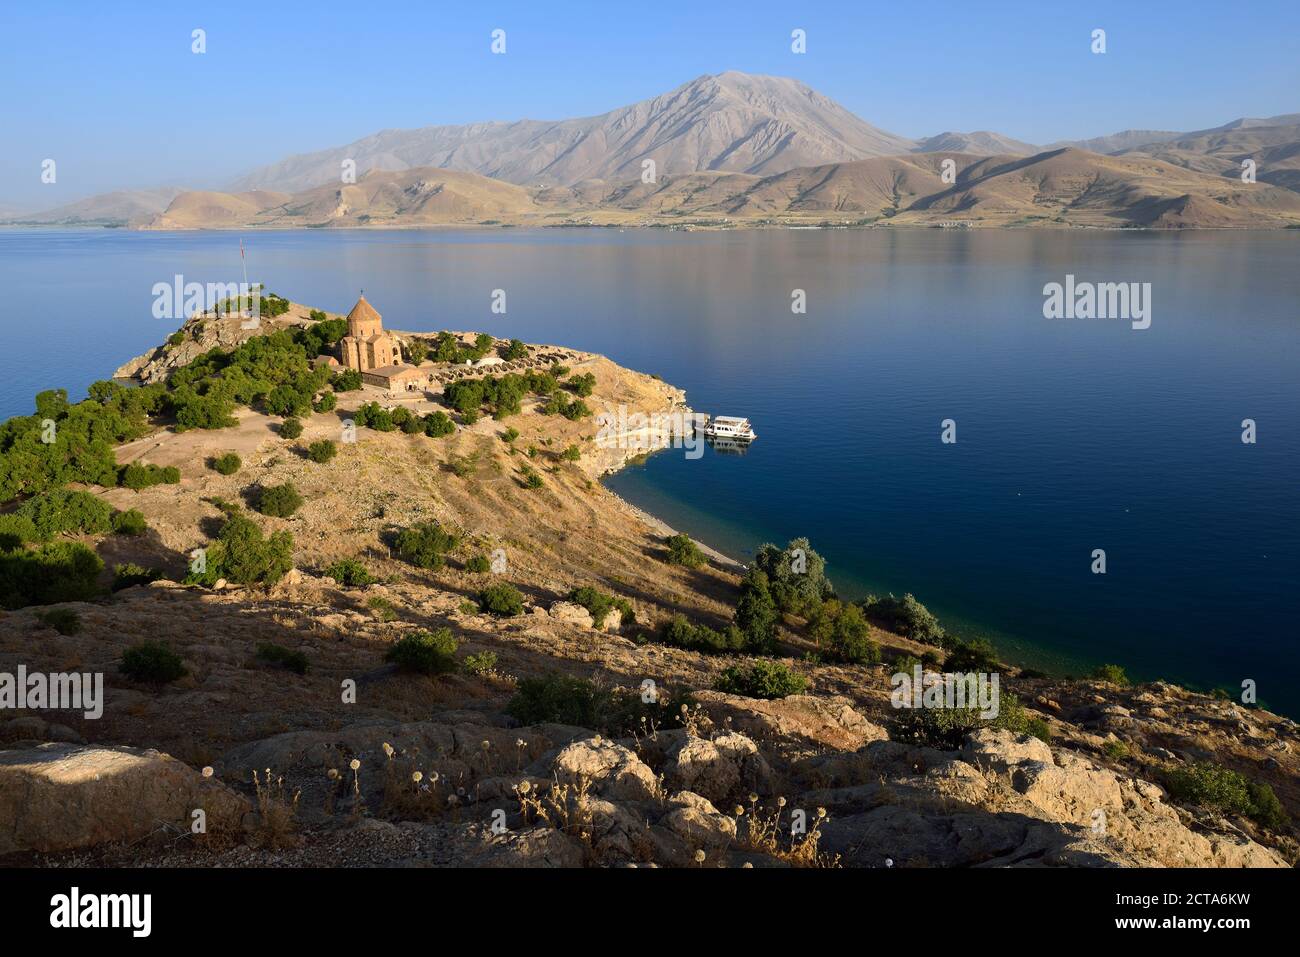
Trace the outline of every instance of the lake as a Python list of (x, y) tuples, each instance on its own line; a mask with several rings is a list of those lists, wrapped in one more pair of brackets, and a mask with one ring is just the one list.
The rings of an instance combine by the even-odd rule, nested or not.
[[(1236, 689), (1255, 679), (1262, 703), (1300, 715), (1300, 658), (1296, 653), (1300, 557), (1300, 233), (920, 230), (679, 232), (573, 229), (474, 231), (300, 231), (244, 233), (250, 279), (297, 301), (346, 312), (362, 287), (389, 327), (409, 330), (470, 329), (596, 351), (684, 388), (697, 411), (750, 417), (759, 436), (745, 455), (662, 453), (608, 481), (615, 492), (742, 561), (762, 542), (809, 536), (843, 595), (912, 591), (956, 632), (987, 637), (1017, 662), (1074, 674), (1113, 660), (1137, 676)], [(110, 231), (0, 231), (0, 275), (6, 292), (0, 360), (0, 414), (30, 413), (35, 391), (61, 385), (76, 395), (180, 326), (151, 316), (155, 282), (240, 280), (239, 234)], [(1076, 281), (1151, 283), (1151, 327), (1137, 331), (1125, 320), (1044, 319), (1044, 285)], [(1256, 422), (1257, 443), (1242, 443), (1242, 420)], [(941, 442), (941, 421), (955, 421), (956, 443)], [(1094, 549), (1105, 549), (1106, 574), (1092, 573)], [(804, 290), (807, 313), (791, 312), (793, 290)], [(506, 314), (490, 310), (496, 289), (506, 291)]]

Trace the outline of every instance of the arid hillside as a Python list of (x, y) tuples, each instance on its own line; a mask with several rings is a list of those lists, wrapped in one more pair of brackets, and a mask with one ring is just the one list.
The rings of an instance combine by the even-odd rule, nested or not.
[[(148, 527), (142, 534), (80, 534), (105, 562), (104, 586), (117, 565), (154, 571), (99, 598), (0, 611), (0, 672), (102, 672), (106, 686), (103, 717), (31, 711), (0, 721), (0, 860), (12, 864), (520, 866), (1289, 866), (1297, 852), (1290, 816), (1300, 811), (1300, 729), (1287, 718), (1162, 683), (1050, 678), (981, 658), (1002, 677), (1002, 715), (967, 726), (891, 706), (891, 675), (900, 669), (951, 670), (981, 649), (947, 644), (921, 614), (889, 620), (827, 600), (768, 619), (772, 641), (762, 649), (709, 645), (750, 634), (756, 620), (756, 575), (722, 556), (691, 557), (664, 527), (607, 492), (598, 478), (642, 453), (653, 433), (601, 434), (600, 413), (688, 413), (687, 396), (655, 377), (558, 346), (533, 346), (486, 370), (447, 366), (444, 391), (323, 390), (295, 436), (284, 417), (242, 406), (229, 427), (180, 430), (164, 419), (117, 450), (118, 462), (176, 468), (178, 480), (131, 488), (84, 487), (118, 512), (139, 511)], [(544, 390), (501, 418), (463, 414), (447, 404), (456, 383), (487, 374), (556, 369), (596, 415), (556, 415)], [(291, 534), (292, 569), (260, 583), (193, 579), (196, 549), (236, 548), (226, 531), (241, 522), (276, 542)], [(122, 665), (143, 642), (160, 642), (178, 656), (183, 673), (149, 674)], [(377, 427), (371, 409), (407, 409), (395, 419), (452, 422), (450, 434)], [(167, 347), (130, 365), (147, 379), (186, 367), (179, 347)], [(1234, 804), (1203, 782), (1226, 780), (1270, 787)], [(309, 309), (298, 304), (257, 332), (310, 327)], [(301, 501), (289, 511), (267, 509), (267, 490), (290, 484)], [(194, 317), (183, 333), (218, 337), (210, 318)], [(190, 828), (194, 809), (206, 811), (206, 831)], [(437, 529), (413, 546), (403, 532)], [(407, 348), (422, 336), (395, 332)]]

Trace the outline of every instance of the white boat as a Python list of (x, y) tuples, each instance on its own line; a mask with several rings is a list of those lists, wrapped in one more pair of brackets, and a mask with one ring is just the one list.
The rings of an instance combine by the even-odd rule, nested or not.
[(724, 416), (713, 416), (708, 422), (703, 430), (706, 437), (720, 439), (728, 439), (738, 441), (752, 441), (757, 436), (747, 418)]

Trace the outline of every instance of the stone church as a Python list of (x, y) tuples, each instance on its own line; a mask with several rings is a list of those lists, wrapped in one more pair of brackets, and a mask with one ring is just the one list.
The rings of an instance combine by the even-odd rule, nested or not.
[(400, 352), (397, 341), (383, 331), (381, 316), (362, 295), (347, 316), (348, 333), (339, 342), (341, 365), (364, 373), (400, 363)]

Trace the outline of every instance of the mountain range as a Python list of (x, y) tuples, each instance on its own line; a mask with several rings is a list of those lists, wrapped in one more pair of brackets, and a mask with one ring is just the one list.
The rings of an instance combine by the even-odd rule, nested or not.
[[(28, 224), (91, 224), (181, 228), (313, 225), (429, 225), (445, 223), (567, 223), (644, 224), (690, 217), (729, 221), (890, 220), (898, 223), (958, 220), (973, 224), (1037, 224), (1156, 226), (1283, 226), (1296, 224), (1300, 184), (1300, 114), (1239, 119), (1212, 129), (1186, 132), (1129, 130), (1103, 137), (1038, 146), (990, 131), (950, 132), (915, 140), (879, 129), (797, 80), (732, 72), (702, 76), (669, 92), (598, 116), (554, 121), (526, 120), (382, 131), (346, 145), (287, 158), (249, 171), (219, 191), (142, 190), (107, 194), (9, 221)], [(1257, 184), (1240, 182), (1244, 159), (1257, 163)], [(955, 165), (946, 182), (941, 165), (946, 158)], [(350, 165), (357, 182), (344, 181)]]

